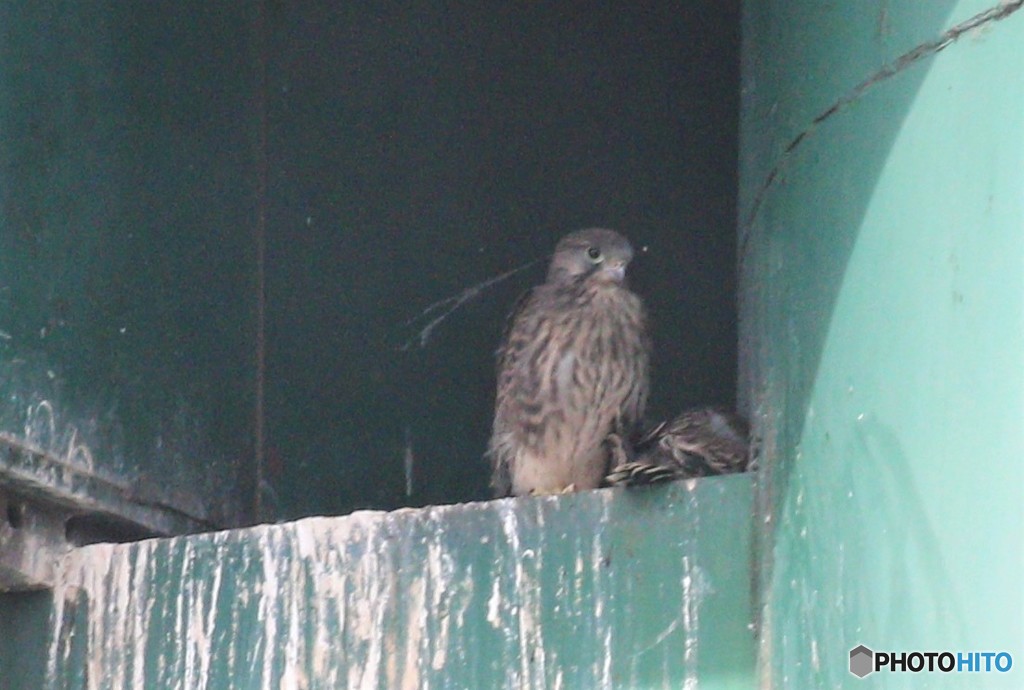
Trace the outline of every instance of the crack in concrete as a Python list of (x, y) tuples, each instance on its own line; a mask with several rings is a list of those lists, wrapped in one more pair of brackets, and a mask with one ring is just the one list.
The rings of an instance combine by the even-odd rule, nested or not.
[(1024, 0), (1005, 0), (998, 4), (952, 27), (933, 40), (918, 45), (884, 66), (840, 97), (812, 120), (809, 126), (793, 137), (784, 150), (778, 161), (765, 178), (755, 196), (746, 219), (740, 226), (739, 259), (741, 267), (746, 258), (753, 224), (768, 193), (774, 185), (781, 171), (793, 153), (814, 131), (821, 123), (844, 110), (851, 104), (859, 99), (872, 87), (898, 74), (923, 59), (937, 54), (956, 41), (964, 34), (989, 23), (1002, 20), (1020, 10), (1024, 4)]

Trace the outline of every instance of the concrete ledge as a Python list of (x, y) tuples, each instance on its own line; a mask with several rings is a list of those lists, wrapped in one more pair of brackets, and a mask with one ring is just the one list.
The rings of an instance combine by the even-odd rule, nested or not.
[(65, 558), (55, 600), (48, 668), (49, 683), (63, 687), (164, 688), (389, 688), (752, 687), (754, 649), (750, 597), (751, 474), (637, 490), (607, 490), (547, 498), (533, 498), (303, 520), (285, 524), (120, 545), (100, 544), (77, 549)]

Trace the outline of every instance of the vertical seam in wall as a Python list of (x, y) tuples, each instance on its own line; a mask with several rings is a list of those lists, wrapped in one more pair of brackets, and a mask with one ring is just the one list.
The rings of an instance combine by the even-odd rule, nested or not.
[(266, 294), (266, 232), (268, 177), (268, 164), (267, 63), (266, 3), (260, 0), (256, 4), (255, 33), (257, 70), (256, 103), (258, 122), (257, 179), (257, 214), (254, 232), (256, 271), (256, 313), (255, 372), (253, 448), (253, 480), (255, 485), (251, 508), (251, 522), (259, 522), (265, 519), (263, 507), (265, 444)]

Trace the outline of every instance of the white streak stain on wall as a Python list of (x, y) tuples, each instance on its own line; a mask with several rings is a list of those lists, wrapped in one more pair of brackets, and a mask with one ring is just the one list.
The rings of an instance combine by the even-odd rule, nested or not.
[[(593, 591), (595, 633), (600, 637), (604, 652), (595, 661), (595, 671), (594, 675), (602, 688), (612, 688), (611, 664), (614, 650), (613, 633), (613, 627), (606, 618), (605, 570), (604, 565), (603, 541), (604, 534), (600, 531), (595, 531), (592, 537), (590, 548), (591, 552), (590, 570), (594, 580)], [(602, 507), (601, 521), (597, 524), (604, 525), (608, 519), (608, 506), (605, 502)]]
[[(149, 622), (152, 618), (154, 598), (148, 597), (143, 599), (140, 605), (136, 604), (125, 618), (132, 639), (137, 640), (138, 645), (133, 654), (131, 672), (131, 682), (134, 687), (144, 687), (145, 651), (148, 641)], [(147, 582), (150, 558), (148, 550), (139, 550), (135, 563), (131, 587), (131, 591), (142, 592)]]
[[(83, 659), (86, 688), (175, 688), (188, 689), (349, 687), (357, 689), (453, 687), (441, 679), (459, 674), (508, 688), (610, 687), (637, 673), (630, 654), (647, 652), (638, 647), (673, 643), (675, 626), (683, 628), (685, 664), (687, 688), (695, 687), (699, 608), (709, 581), (682, 541), (668, 542), (666, 548), (680, 548), (677, 575), (657, 583), (671, 601), (681, 602), (680, 617), (666, 629), (662, 618), (650, 634), (625, 634), (615, 626), (633, 622), (620, 608), (645, 591), (626, 577), (630, 566), (620, 552), (610, 568), (611, 494), (603, 491), (582, 504), (591, 512), (563, 514), (560, 499), (510, 500), (389, 513), (361, 512), (343, 518), (312, 518), (286, 524), (124, 545), (96, 545), (75, 550), (62, 561), (53, 622), (48, 671), (51, 684), (60, 687)], [(554, 625), (564, 631), (547, 639), (544, 627)], [(146, 657), (147, 645), (160, 652)]]
[(258, 602), (258, 622), (262, 627), (262, 634), (259, 640), (259, 652), (262, 656), (262, 670), (263, 688), (269, 688), (271, 680), (274, 676), (274, 658), (280, 644), (277, 635), (278, 615), (278, 598), (288, 593), (282, 591), (282, 584), (278, 578), (277, 572), (276, 541), (277, 531), (269, 531), (264, 528), (258, 538), (260, 542), (265, 543), (265, 547), (261, 549), (263, 578), (261, 583), (261, 590)]

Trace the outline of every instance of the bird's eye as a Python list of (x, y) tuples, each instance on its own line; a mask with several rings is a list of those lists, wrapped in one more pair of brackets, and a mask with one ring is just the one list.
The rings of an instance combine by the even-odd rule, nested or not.
[(598, 263), (602, 258), (602, 254), (600, 249), (594, 246), (590, 246), (587, 250), (587, 255), (592, 262)]

